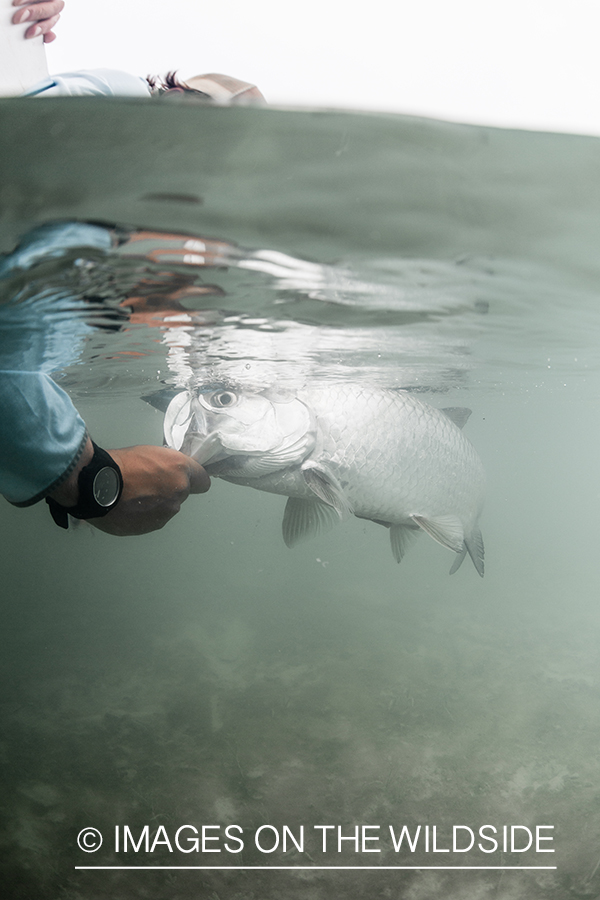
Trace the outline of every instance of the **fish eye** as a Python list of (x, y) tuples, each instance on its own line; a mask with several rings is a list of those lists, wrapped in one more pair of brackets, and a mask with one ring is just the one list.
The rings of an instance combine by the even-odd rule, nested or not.
[(208, 399), (210, 405), (214, 408), (224, 408), (232, 406), (236, 403), (237, 399), (236, 394), (230, 391), (219, 391), (212, 394)]

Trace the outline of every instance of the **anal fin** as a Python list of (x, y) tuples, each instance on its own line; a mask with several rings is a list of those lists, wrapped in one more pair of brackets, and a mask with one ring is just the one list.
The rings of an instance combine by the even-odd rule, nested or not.
[(460, 521), (456, 516), (450, 515), (445, 515), (434, 517), (426, 517), (418, 515), (410, 516), (416, 524), (430, 535), (435, 541), (459, 554), (463, 550), (464, 534), (463, 526)]

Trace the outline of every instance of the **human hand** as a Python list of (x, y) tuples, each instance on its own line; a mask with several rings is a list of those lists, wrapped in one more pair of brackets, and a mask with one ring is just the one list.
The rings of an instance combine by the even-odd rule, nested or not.
[(119, 536), (144, 534), (161, 528), (177, 513), (189, 494), (206, 492), (210, 486), (210, 479), (204, 469), (194, 460), (180, 452), (168, 448), (146, 445), (115, 450), (108, 451), (120, 468), (123, 478), (123, 492), (117, 506), (104, 517), (86, 520), (101, 531)]
[(48, 43), (53, 41), (56, 37), (52, 29), (57, 22), (64, 7), (64, 0), (13, 0), (13, 5), (21, 8), (13, 15), (12, 22), (17, 25), (31, 20), (32, 24), (25, 32), (25, 38), (33, 38), (43, 34), (44, 42)]

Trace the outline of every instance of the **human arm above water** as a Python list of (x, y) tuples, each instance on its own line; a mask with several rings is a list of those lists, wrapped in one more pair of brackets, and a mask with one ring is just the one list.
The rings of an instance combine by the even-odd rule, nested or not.
[[(226, 75), (215, 73), (197, 75), (184, 82), (176, 77), (176, 73), (172, 72), (164, 79), (157, 76), (146, 79), (108, 68), (65, 73), (40, 81), (24, 94), (29, 96), (84, 95), (119, 96), (147, 96), (151, 93), (173, 95), (182, 94), (195, 95), (218, 105), (242, 105), (263, 104), (266, 100), (255, 85)], [(42, 36), (45, 43), (52, 42), (57, 37), (53, 30), (65, 5), (64, 0), (7, 0), (16, 10), (11, 17), (14, 25), (28, 25), (24, 33), (26, 40)]]
[(30, 39), (43, 34), (45, 43), (51, 42), (56, 38), (53, 29), (57, 22), (64, 7), (64, 0), (13, 0), (13, 6), (20, 8), (14, 13), (12, 20), (14, 24), (21, 24), (27, 22), (32, 23), (25, 33), (25, 38)]

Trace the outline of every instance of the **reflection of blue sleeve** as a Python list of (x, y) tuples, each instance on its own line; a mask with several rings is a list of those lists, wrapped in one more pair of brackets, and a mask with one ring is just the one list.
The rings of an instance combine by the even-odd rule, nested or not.
[[(60, 277), (45, 279), (35, 275), (35, 267), (52, 259), (58, 259), (77, 249), (91, 248), (107, 253), (113, 245), (113, 232), (110, 228), (75, 222), (45, 223), (26, 234), (12, 253), (0, 257), (0, 370), (40, 371), (49, 374), (65, 368), (76, 361), (82, 349), (85, 338), (94, 332), (85, 315), (88, 304), (76, 295), (75, 288), (65, 290)], [(22, 297), (24, 277), (29, 279), (28, 272), (32, 273), (28, 288)]]
[(0, 371), (0, 491), (10, 502), (20, 506), (27, 506), (38, 501), (65, 480), (77, 464), (87, 440), (86, 426), (66, 393), (46, 375), (36, 372)]
[[(15, 505), (29, 505), (41, 499), (68, 477), (79, 459), (87, 439), (85, 424), (66, 393), (48, 375), (74, 362), (84, 337), (91, 330), (84, 317), (78, 314), (78, 303), (85, 307), (85, 303), (63, 291), (42, 286), (38, 294), (24, 301), (13, 298), (0, 305), (0, 492)], [(13, 253), (0, 257), (0, 283), (22, 272), (34, 271), (37, 263), (60, 257), (72, 248), (89, 247), (108, 252), (113, 244), (113, 231), (108, 228), (76, 222), (60, 222), (39, 226), (24, 237)]]
[(29, 232), (22, 238), (18, 246), (12, 253), (0, 256), (0, 278), (6, 277), (16, 270), (26, 270), (38, 263), (53, 258), (61, 258), (69, 249), (90, 247), (108, 252), (113, 245), (113, 229), (83, 222), (68, 221), (40, 225)]

